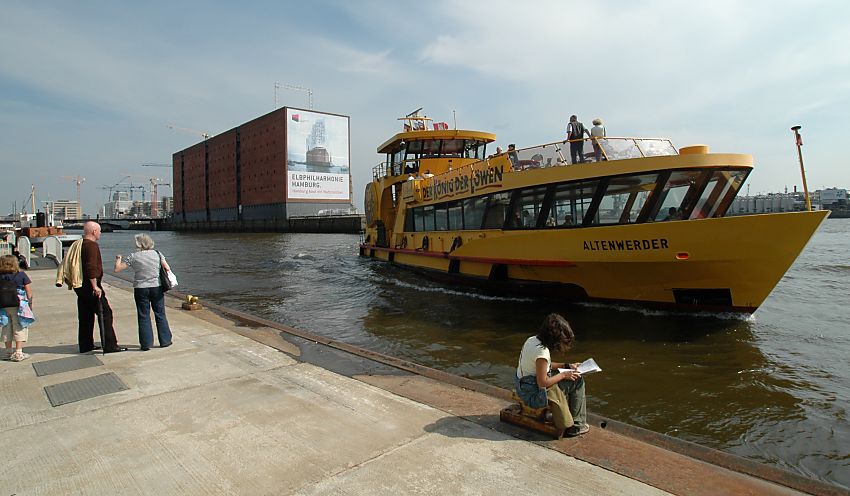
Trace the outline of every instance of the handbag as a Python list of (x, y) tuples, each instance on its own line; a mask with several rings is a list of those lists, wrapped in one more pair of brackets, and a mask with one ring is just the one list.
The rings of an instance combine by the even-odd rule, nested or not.
[(168, 270), (164, 267), (162, 254), (157, 251), (160, 259), (159, 274), (159, 283), (164, 293), (178, 285), (177, 279), (175, 275), (172, 271)]

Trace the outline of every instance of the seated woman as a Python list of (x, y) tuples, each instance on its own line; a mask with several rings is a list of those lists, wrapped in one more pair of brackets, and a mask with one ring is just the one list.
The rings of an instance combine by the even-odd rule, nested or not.
[[(566, 320), (558, 314), (552, 313), (545, 318), (537, 335), (529, 337), (523, 346), (516, 371), (515, 386), (517, 394), (528, 407), (541, 408), (548, 404), (552, 413), (554, 423), (557, 428), (564, 431), (565, 436), (572, 437), (584, 434), (590, 430), (586, 420), (585, 387), (580, 373), (576, 370), (577, 364), (552, 362), (550, 350), (564, 352), (570, 348), (575, 340), (574, 333)], [(559, 373), (559, 368), (568, 370)]]

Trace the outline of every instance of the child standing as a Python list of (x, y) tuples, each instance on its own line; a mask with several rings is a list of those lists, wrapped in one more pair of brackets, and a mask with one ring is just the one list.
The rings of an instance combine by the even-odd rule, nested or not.
[(17, 258), (12, 255), (0, 256), (0, 280), (14, 282), (14, 296), (18, 298), (18, 304), (13, 306), (14, 300), (6, 289), (11, 289), (11, 285), (6, 283), (3, 288), (3, 292), (0, 296), (4, 302), (0, 311), (0, 323), (2, 339), (5, 344), (4, 358), (12, 361), (19, 362), (29, 358), (29, 355), (23, 352), (23, 344), (28, 338), (28, 326), (35, 320), (31, 309), (32, 299), (31, 281), (25, 272), (20, 271)]

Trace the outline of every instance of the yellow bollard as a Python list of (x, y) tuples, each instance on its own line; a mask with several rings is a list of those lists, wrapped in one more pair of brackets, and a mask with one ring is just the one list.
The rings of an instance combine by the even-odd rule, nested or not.
[(191, 295), (187, 295), (185, 300), (182, 304), (182, 309), (187, 310), (199, 310), (203, 308), (199, 303), (198, 297)]

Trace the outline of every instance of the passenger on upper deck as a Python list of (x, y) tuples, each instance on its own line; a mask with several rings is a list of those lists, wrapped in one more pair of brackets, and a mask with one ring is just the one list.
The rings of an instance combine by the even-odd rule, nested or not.
[(567, 140), (577, 140), (570, 142), (570, 151), (572, 164), (579, 162), (584, 163), (585, 159), (583, 153), (583, 148), (584, 142), (582, 141), (584, 135), (591, 136), (582, 123), (578, 121), (576, 115), (572, 115), (566, 129), (566, 134)]
[(593, 126), (590, 132), (591, 139), (593, 137), (592, 143), (594, 151), (595, 160), (598, 162), (602, 160), (602, 150), (597, 140), (600, 138), (606, 137), (606, 132), (601, 119), (597, 118), (592, 121)]
[(519, 161), (515, 146), (515, 144), (509, 144), (507, 149), (508, 155), (512, 165), (512, 169), (519, 170)]
[(429, 178), (434, 177), (434, 174), (431, 173), (429, 169), (426, 169), (424, 176), (425, 178)]

